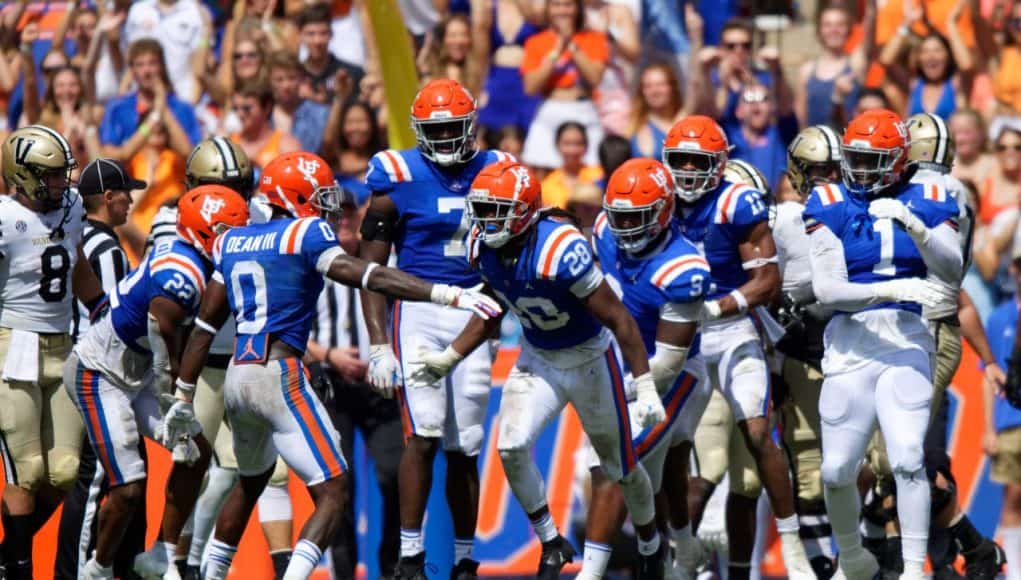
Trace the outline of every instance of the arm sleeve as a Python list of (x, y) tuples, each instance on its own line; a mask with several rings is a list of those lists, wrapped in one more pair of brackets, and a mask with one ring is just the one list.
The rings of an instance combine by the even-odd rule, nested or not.
[(658, 389), (661, 393), (667, 390), (670, 386), (675, 381), (682, 371), (686, 362), (689, 348), (657, 341), (655, 353), (649, 360), (650, 371)]
[(951, 226), (945, 223), (929, 229), (929, 237), (922, 243), (915, 243), (928, 270), (940, 280), (958, 280), (962, 277), (963, 259), (958, 231)]
[(827, 227), (823, 226), (814, 230), (810, 235), (810, 254), (812, 274), (812, 288), (820, 303), (837, 310), (856, 311), (881, 302), (871, 284), (862, 284), (849, 282), (843, 248), (836, 236)]

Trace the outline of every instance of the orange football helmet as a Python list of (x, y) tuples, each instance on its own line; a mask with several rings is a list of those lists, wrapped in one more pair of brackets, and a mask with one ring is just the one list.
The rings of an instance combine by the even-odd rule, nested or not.
[(538, 219), (541, 206), (541, 189), (539, 181), (529, 168), (517, 162), (506, 160), (487, 165), (475, 178), (466, 199), (466, 212), (475, 233), (476, 238), (491, 247), (498, 248), (506, 244), (510, 239), (523, 233)]
[(417, 138), (418, 147), (424, 157), (442, 166), (448, 166), (466, 162), (476, 154), (474, 135), (474, 125), (476, 117), (476, 103), (474, 97), (459, 83), (450, 79), (438, 79), (429, 82), (419, 91), (413, 102), (411, 112), (411, 123)]
[(626, 162), (614, 171), (607, 184), (603, 204), (607, 219), (607, 225), (619, 248), (629, 253), (639, 253), (668, 228), (674, 212), (674, 184), (669, 172), (660, 162), (650, 159), (635, 158)]
[(719, 185), (728, 156), (730, 147), (723, 129), (711, 118), (699, 115), (693, 115), (685, 118), (675, 124), (668, 133), (663, 146), (663, 162), (669, 169), (673, 176), (677, 194), (684, 202), (693, 203)]
[(841, 165), (844, 183), (852, 191), (871, 196), (876, 196), (886, 188), (899, 182), (907, 163), (908, 140), (906, 127), (899, 116), (894, 112), (883, 109), (875, 109), (863, 113), (851, 121), (844, 133), (841, 149), (842, 153)]
[(295, 152), (281, 155), (272, 160), (263, 170), (258, 191), (265, 196), (269, 204), (278, 208), (297, 218), (318, 216), (321, 211), (328, 211), (334, 207), (339, 207), (341, 192), (328, 163), (317, 155), (306, 152)]
[(183, 194), (178, 203), (177, 230), (179, 238), (191, 244), (208, 259), (211, 259), (213, 244), (217, 236), (231, 228), (247, 225), (249, 218), (249, 210), (247, 202), (235, 191), (222, 185), (201, 185)]

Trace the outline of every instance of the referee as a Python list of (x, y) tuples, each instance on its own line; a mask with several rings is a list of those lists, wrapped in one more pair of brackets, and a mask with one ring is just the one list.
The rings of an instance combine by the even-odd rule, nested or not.
[[(109, 296), (114, 290), (116, 285), (131, 269), (114, 228), (125, 224), (132, 201), (132, 191), (146, 189), (147, 183), (132, 178), (117, 161), (100, 158), (87, 165), (80, 175), (78, 189), (88, 216), (82, 243), (84, 255)], [(76, 579), (95, 546), (95, 537), (98, 526), (97, 515), (100, 503), (107, 493), (107, 480), (90, 444), (82, 445), (77, 482), (65, 497), (60, 523), (54, 576), (58, 579)], [(132, 566), (134, 555), (144, 550), (146, 528), (145, 510), (138, 510), (125, 535), (125, 539), (114, 565), (116, 575), (121, 578), (133, 578)], [(74, 314), (71, 331), (75, 341), (86, 332), (89, 326), (88, 310), (78, 301)]]

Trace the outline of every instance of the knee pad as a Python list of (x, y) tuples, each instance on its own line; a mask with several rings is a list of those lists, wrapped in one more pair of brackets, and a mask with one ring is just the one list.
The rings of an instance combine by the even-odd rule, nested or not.
[(473, 425), (459, 430), (456, 442), (445, 442), (444, 451), (455, 451), (460, 452), (469, 457), (474, 457), (478, 455), (481, 449), (484, 433), (484, 431), (481, 425)]
[(289, 473), (286, 463), (278, 455), (273, 472), (268, 483), (268, 486), (280, 488), (286, 488), (289, 478)]
[(904, 445), (894, 445), (888, 442), (888, 449), (891, 469), (895, 477), (901, 476), (914, 477), (924, 473), (924, 454), (922, 448), (921, 442)]
[(841, 487), (856, 484), (859, 467), (859, 462), (850, 460), (846, 458), (840, 458), (832, 457), (824, 457), (820, 470), (822, 479), (824, 485), (830, 487)]
[(286, 486), (275, 486), (271, 484), (264, 489), (258, 500), (259, 518), (260, 522), (283, 521), (291, 520), (293, 516), (291, 500)]
[(45, 465), (42, 455), (33, 454), (29, 456), (18, 458), (15, 463), (17, 486), (23, 489), (31, 491), (37, 489), (46, 474)]
[(65, 491), (71, 487), (77, 480), (79, 464), (79, 458), (69, 450), (59, 449), (53, 449), (49, 455), (49, 460), (48, 481), (54, 487), (60, 490)]

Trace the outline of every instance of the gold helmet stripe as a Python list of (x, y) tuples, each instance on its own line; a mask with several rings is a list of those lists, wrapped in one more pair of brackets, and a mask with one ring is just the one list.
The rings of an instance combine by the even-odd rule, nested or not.
[(835, 131), (828, 126), (824, 125), (818, 125), (816, 126), (824, 136), (828, 145), (830, 151), (828, 157), (831, 159), (839, 159), (841, 156), (840, 141)]
[(937, 134), (937, 146), (933, 161), (938, 164), (943, 165), (950, 165), (949, 160), (944, 159), (947, 155), (947, 148), (950, 138), (948, 128), (941, 117), (929, 113), (925, 113), (931, 120), (936, 128)]
[(220, 154), (224, 164), (224, 173), (226, 177), (235, 177), (239, 175), (240, 171), (238, 165), (233, 149), (225, 137), (217, 136), (212, 139), (213, 144), (215, 145)]
[(59, 133), (48, 127), (41, 125), (32, 125), (26, 128), (38, 130), (47, 134), (54, 138), (60, 145), (62, 147), (65, 157), (65, 162), (74, 163), (74, 161), (72, 150), (67, 140)]

